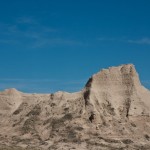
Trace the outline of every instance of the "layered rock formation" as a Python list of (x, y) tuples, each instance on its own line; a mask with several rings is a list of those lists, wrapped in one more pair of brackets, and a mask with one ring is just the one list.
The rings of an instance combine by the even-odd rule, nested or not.
[(101, 150), (142, 149), (150, 149), (150, 91), (143, 87), (140, 82), (138, 75), (133, 65), (131, 64), (116, 67), (112, 67), (108, 69), (104, 69), (90, 78), (82, 91), (75, 93), (59, 92), (52, 94), (28, 94), (20, 92), (14, 89), (10, 89), (0, 92), (0, 145), (1, 149), (51, 149), (63, 149), (67, 150), (75, 149), (82, 150), (86, 149)]

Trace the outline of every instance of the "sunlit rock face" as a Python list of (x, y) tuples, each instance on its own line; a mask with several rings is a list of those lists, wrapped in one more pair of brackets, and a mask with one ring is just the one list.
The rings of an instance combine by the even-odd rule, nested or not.
[(104, 69), (98, 73), (92, 76), (87, 83), (85, 89), (85, 95), (87, 110), (90, 114), (94, 112), (98, 114), (98, 119), (101, 120), (100, 116), (104, 117), (109, 117), (119, 119), (124, 119), (128, 118), (132, 116), (145, 115), (149, 115), (150, 113), (150, 99), (149, 101), (150, 92), (142, 86), (139, 80), (138, 74), (136, 72), (135, 67), (131, 64), (127, 64), (129, 65), (124, 65), (117, 67), (112, 67), (108, 69)]
[(150, 149), (150, 91), (143, 87), (140, 82), (139, 77), (133, 64), (128, 64), (101, 70), (90, 78), (83, 89), (77, 93), (58, 92), (50, 94), (31, 94), (23, 93), (14, 89), (8, 89), (0, 93), (0, 149), (63, 149), (67, 150), (72, 149), (94, 149), (108, 150), (117, 149)]

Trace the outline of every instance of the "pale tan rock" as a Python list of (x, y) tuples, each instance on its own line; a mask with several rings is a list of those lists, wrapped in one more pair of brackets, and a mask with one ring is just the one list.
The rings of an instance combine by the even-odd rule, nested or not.
[(19, 149), (39, 149), (37, 148), (46, 149), (66, 149), (64, 150), (75, 149), (82, 150), (87, 149), (92, 150), (100, 149), (104, 150), (115, 149), (150, 149), (150, 91), (142, 86), (140, 82), (139, 77), (133, 64), (129, 64), (116, 67), (112, 67), (107, 69), (104, 69), (91, 77), (82, 91), (74, 93), (58, 92), (51, 94), (31, 94), (23, 93), (14, 89), (10, 89), (0, 92), (0, 147), (10, 149), (19, 147)]

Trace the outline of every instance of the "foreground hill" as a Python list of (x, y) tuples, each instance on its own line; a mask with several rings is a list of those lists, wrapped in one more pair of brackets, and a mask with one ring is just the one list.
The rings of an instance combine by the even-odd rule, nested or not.
[(81, 150), (137, 150), (150, 150), (150, 91), (143, 87), (140, 82), (137, 72), (132, 64), (116, 67), (112, 67), (108, 69), (104, 69), (91, 77), (88, 81), (83, 90), (77, 93), (57, 92), (53, 94), (29, 94), (23, 93), (14, 89), (8, 89), (0, 93), (0, 149), (20, 150), (27, 149), (47, 149), (51, 150), (55, 149), (66, 150), (76, 149)]

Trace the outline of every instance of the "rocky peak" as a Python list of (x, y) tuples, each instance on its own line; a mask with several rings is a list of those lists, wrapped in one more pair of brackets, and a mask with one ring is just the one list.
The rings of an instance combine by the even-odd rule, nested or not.
[[(148, 114), (150, 113), (150, 109), (145, 106), (150, 104), (149, 103), (146, 96), (144, 94), (142, 98), (142, 93), (146, 94), (148, 93), (141, 85), (138, 74), (134, 66), (135, 65), (129, 64), (126, 65), (122, 65), (117, 67), (111, 67), (107, 69), (102, 69), (99, 73), (95, 74), (90, 78), (85, 86), (84, 93), (85, 102), (88, 115), (93, 114), (91, 113), (96, 112), (98, 114), (97, 116), (103, 116), (108, 117), (112, 116), (118, 118), (118, 119), (125, 118), (131, 116), (138, 115), (142, 115), (145, 111), (147, 115)], [(101, 118), (99, 117), (98, 117), (97, 121), (98, 119), (100, 122)]]
[(11, 89), (7, 89), (2, 93), (10, 96), (19, 96), (21, 92), (20, 92), (14, 88), (9, 88)]
[(85, 87), (86, 88), (100, 88), (99, 86), (103, 87), (103, 88), (107, 86), (107, 87), (109, 86), (124, 85), (128, 86), (129, 85), (134, 85), (139, 86), (141, 85), (140, 82), (138, 74), (134, 66), (135, 65), (129, 64), (125, 65), (123, 65), (116, 67), (111, 67), (107, 69), (103, 69), (99, 72), (98, 73), (93, 75), (88, 81)]

